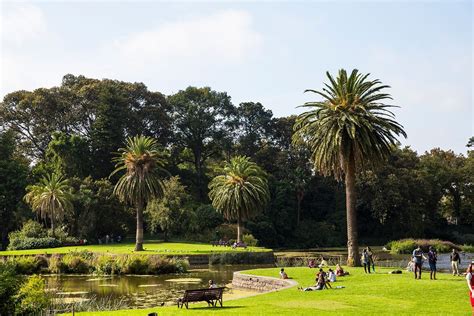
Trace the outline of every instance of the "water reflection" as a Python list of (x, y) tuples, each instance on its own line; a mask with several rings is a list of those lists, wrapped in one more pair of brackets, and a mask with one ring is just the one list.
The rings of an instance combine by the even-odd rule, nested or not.
[(185, 289), (206, 288), (210, 279), (214, 280), (218, 286), (224, 286), (232, 282), (233, 271), (266, 267), (271, 267), (271, 265), (227, 265), (225, 266), (208, 266), (191, 269), (185, 274), (171, 274), (155, 276), (145, 276), (131, 275), (107, 277), (89, 276), (74, 276), (68, 275), (50, 276), (46, 276), (48, 287), (54, 289), (60, 290), (60, 297), (68, 298), (72, 297), (89, 298), (95, 296), (99, 298), (110, 297), (116, 299), (122, 299), (126, 301), (128, 306), (132, 308), (142, 308), (155, 306), (165, 302), (174, 302), (180, 295), (181, 297)]

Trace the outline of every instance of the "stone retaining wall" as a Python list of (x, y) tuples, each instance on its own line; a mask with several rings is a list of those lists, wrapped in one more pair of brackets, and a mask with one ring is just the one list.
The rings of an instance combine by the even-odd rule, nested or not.
[(261, 292), (267, 292), (276, 291), (292, 287), (298, 284), (295, 280), (286, 279), (285, 280), (271, 277), (267, 277), (252, 275), (244, 274), (240, 272), (234, 272), (233, 276), (232, 285), (233, 288), (243, 288)]

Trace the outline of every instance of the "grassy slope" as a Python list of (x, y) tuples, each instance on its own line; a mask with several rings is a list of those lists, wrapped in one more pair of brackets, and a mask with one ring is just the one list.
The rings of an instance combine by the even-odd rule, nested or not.
[[(209, 244), (186, 242), (144, 242), (145, 251), (139, 253), (146, 254), (184, 255), (191, 254), (208, 254), (213, 252), (236, 251), (244, 251), (244, 249), (242, 248), (232, 249), (229, 247), (214, 247)], [(44, 249), (16, 250), (12, 251), (0, 251), (0, 256), (5, 255), (22, 255), (45, 254), (62, 254), (77, 250), (79, 251), (84, 250), (100, 253), (128, 254), (133, 253), (134, 243), (121, 243), (119, 244), (95, 245), (63, 247)], [(246, 251), (270, 251), (271, 250), (259, 247), (250, 247), (245, 250)]]
[[(344, 285), (345, 289), (338, 289), (308, 292), (302, 292), (294, 288), (232, 301), (226, 301), (224, 296), (224, 308), (208, 308), (206, 304), (192, 304), (189, 310), (180, 310), (175, 306), (164, 307), (142, 310), (129, 310), (109, 312), (81, 313), (77, 315), (146, 315), (151, 312), (156, 312), (160, 315), (266, 315), (270, 314), (287, 315), (456, 315), (471, 315), (471, 308), (468, 297), (468, 291), (465, 279), (461, 277), (456, 277), (446, 274), (439, 274), (438, 280), (434, 281), (429, 280), (429, 275), (425, 272), (422, 280), (414, 280), (412, 274), (390, 275), (386, 273), (391, 269), (378, 268), (376, 274), (366, 275), (360, 269), (349, 269), (351, 275), (338, 280), (337, 285)], [(307, 268), (286, 268), (287, 273), (303, 286), (311, 285), (316, 270)], [(279, 268), (250, 270), (248, 273), (267, 276), (277, 276)]]

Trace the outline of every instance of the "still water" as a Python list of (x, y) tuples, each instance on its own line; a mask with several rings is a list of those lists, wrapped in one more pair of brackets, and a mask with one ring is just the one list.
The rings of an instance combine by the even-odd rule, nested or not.
[(194, 267), (184, 274), (172, 274), (153, 276), (128, 275), (103, 277), (97, 276), (74, 276), (68, 275), (46, 276), (48, 288), (53, 289), (57, 293), (56, 297), (79, 299), (86, 299), (94, 297), (99, 298), (107, 298), (124, 301), (126, 305), (132, 308), (141, 308), (155, 306), (165, 302), (171, 302), (182, 296), (184, 290), (189, 289), (204, 288), (208, 286), (208, 282), (212, 279), (219, 286), (224, 286), (232, 282), (233, 272), (241, 270), (268, 267), (272, 265), (225, 265), (223, 266), (212, 266)]

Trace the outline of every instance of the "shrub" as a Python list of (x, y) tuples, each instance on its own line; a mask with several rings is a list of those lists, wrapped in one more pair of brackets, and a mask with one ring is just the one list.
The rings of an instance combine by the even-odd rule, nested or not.
[(461, 250), (465, 252), (472, 253), (474, 253), (474, 245), (469, 245), (465, 244), (461, 246)]
[(51, 297), (45, 290), (45, 280), (41, 276), (37, 275), (29, 276), (26, 281), (22, 284), (18, 292), (15, 296), (15, 298), (17, 301), (17, 308), (16, 312), (19, 314), (25, 314), (32, 315), (41, 313), (45, 309), (50, 305), (51, 301)]
[(65, 255), (61, 260), (64, 265), (66, 269), (66, 272), (71, 273), (87, 273), (92, 269), (90, 264), (92, 260), (93, 254), (86, 251), (82, 252), (71, 252)]
[(258, 240), (251, 234), (244, 234), (242, 238), (243, 242), (248, 246), (257, 246), (258, 242)]
[(129, 256), (124, 256), (121, 261), (121, 271), (126, 274), (147, 274), (149, 269), (148, 258), (147, 256), (135, 255), (127, 255)]
[(42, 261), (36, 257), (32, 256), (21, 256), (17, 257), (11, 257), (8, 261), (15, 267), (15, 271), (19, 274), (33, 274), (38, 273), (40, 272), (42, 267), (43, 261)]
[(14, 300), (14, 296), (17, 292), (23, 277), (17, 274), (15, 266), (10, 262), (6, 262), (4, 263), (0, 262), (0, 315), (13, 315), (15, 308)]
[(33, 238), (42, 238), (47, 237), (47, 229), (46, 229), (39, 223), (33, 220), (28, 220), (28, 221), (24, 223), (20, 231), (13, 233), (19, 233), (22, 237)]
[(274, 257), (272, 252), (223, 252), (221, 253), (216, 253), (212, 254), (209, 258), (209, 264), (213, 265), (224, 264), (259, 264), (274, 263)]
[(59, 255), (52, 255), (49, 260), (49, 264), (48, 268), (51, 273), (59, 274), (62, 273), (66, 273), (67, 271), (67, 267), (61, 260), (61, 256)]
[(54, 238), (50, 237), (35, 238), (27, 237), (18, 237), (20, 238), (14, 237), (16, 238), (10, 239), (10, 243), (7, 250), (17, 250), (34, 249), (49, 248), (53, 248), (61, 246), (60, 241)]
[(454, 248), (460, 251), (460, 247), (449, 241), (443, 241), (436, 239), (432, 240), (422, 239), (401, 239), (403, 240), (392, 241), (386, 244), (386, 248), (389, 249), (392, 254), (409, 254), (419, 245), (423, 251), (428, 252), (429, 246), (433, 246), (439, 253), (445, 253), (449, 251)]
[(117, 258), (115, 256), (107, 255), (99, 255), (95, 260), (95, 265), (94, 263), (95, 271), (99, 274), (112, 275), (116, 274), (120, 274), (121, 270), (121, 268), (119, 262), (117, 262)]

